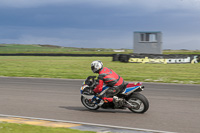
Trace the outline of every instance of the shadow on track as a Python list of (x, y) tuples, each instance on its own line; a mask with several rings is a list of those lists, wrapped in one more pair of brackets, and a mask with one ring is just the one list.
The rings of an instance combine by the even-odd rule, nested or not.
[(105, 109), (91, 110), (84, 108), (86, 107), (82, 107), (68, 106), (59, 106), (59, 108), (61, 108), (69, 110), (80, 111), (84, 111), (96, 113), (129, 113), (134, 114), (128, 110), (124, 109), (123, 110), (121, 109)]

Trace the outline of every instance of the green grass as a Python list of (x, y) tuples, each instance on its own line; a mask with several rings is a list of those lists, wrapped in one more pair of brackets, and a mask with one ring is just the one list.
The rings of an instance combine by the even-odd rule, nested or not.
[[(113, 52), (113, 49), (95, 48), (82, 48), (68, 47), (64, 47), (52, 45), (40, 45), (34, 44), (30, 45), (20, 44), (0, 44), (0, 53), (3, 54), (23, 53), (57, 53), (74, 54), (117, 54), (117, 52)], [(163, 50), (163, 54), (200, 54), (200, 50)], [(125, 52), (119, 52), (119, 54), (128, 54), (133, 53), (133, 49), (125, 49), (124, 48)]]
[(3, 122), (1, 123), (0, 124), (0, 133), (94, 133), (96, 132), (86, 131), (82, 131), (70, 129), (64, 128), (55, 128), (49, 127), (37, 126), (22, 124), (7, 123)]
[(24, 77), (31, 77), (54, 78), (77, 79), (84, 79), (90, 75), (97, 75), (92, 73), (90, 66), (91, 62), (95, 60), (100, 60), (105, 64), (103, 65), (110, 68), (115, 71), (127, 81), (137, 81), (169, 83), (195, 84), (200, 84), (200, 63), (196, 64), (143, 64), (131, 63), (113, 62), (111, 57), (51, 57), (45, 56), (47, 57), (27, 56), (0, 56), (0, 76)]
[(200, 56), (200, 50), (165, 50), (164, 49), (163, 54), (199, 54)]
[[(57, 53), (74, 54), (115, 54), (117, 53), (113, 51), (113, 49), (94, 48), (81, 48), (67, 47), (63, 47), (51, 45), (31, 45), (13, 44), (0, 44), (0, 53), (8, 54), (19, 53)], [(133, 50), (129, 49), (125, 49), (125, 52), (122, 53), (125, 54), (132, 53)]]

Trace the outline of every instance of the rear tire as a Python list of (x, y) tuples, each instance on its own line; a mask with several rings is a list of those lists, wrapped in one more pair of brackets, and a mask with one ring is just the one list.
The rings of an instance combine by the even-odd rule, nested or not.
[(134, 93), (129, 97), (128, 102), (132, 104), (134, 107), (128, 109), (131, 111), (135, 113), (144, 113), (148, 110), (149, 106), (149, 103), (146, 97), (143, 95), (139, 93)]
[(84, 98), (86, 97), (81, 96), (81, 101), (83, 105), (87, 108), (91, 110), (95, 110), (99, 109), (99, 106), (96, 104), (90, 104), (88, 99)]

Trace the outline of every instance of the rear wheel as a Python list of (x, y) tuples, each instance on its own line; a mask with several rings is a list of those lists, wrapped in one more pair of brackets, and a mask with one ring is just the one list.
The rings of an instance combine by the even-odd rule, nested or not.
[(144, 113), (148, 110), (149, 106), (149, 103), (146, 97), (143, 95), (139, 93), (134, 93), (129, 97), (128, 101), (131, 105), (132, 107), (129, 108), (129, 110), (135, 113)]
[(91, 110), (95, 110), (99, 109), (99, 106), (97, 104), (91, 103), (90, 102), (88, 99), (82, 96), (81, 97), (81, 101), (83, 105), (87, 108)]

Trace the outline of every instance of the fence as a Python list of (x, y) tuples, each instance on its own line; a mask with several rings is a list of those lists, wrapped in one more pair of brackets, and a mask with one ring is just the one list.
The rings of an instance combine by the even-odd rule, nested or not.
[(0, 54), (0, 56), (88, 56), (89, 57), (94, 56), (109, 57), (113, 57), (113, 54), (56, 54), (42, 53), (17, 53), (15, 54)]
[(0, 56), (77, 56), (90, 57), (94, 56), (107, 57), (113, 57), (113, 61), (127, 62), (132, 63), (157, 63), (170, 64), (174, 64), (191, 63), (199, 63), (200, 61), (200, 55), (190, 54), (192, 55), (178, 54), (171, 54), (167, 55), (161, 54), (55, 54), (37, 53), (18, 53), (14, 54), (0, 54)]

